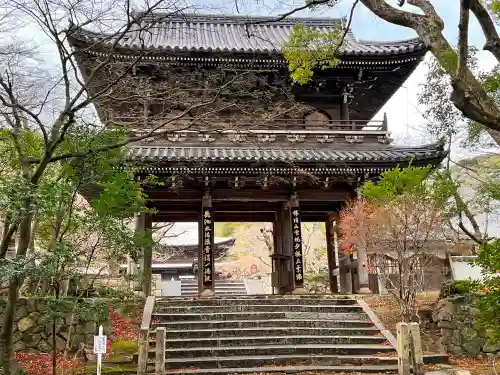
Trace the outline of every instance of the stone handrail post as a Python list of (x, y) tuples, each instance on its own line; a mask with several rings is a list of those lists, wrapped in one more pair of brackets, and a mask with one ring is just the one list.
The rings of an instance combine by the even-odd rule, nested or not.
[(137, 375), (147, 375), (147, 367), (149, 356), (149, 336), (152, 317), (155, 301), (155, 296), (148, 296), (145, 303), (139, 336), (139, 343), (138, 364)]
[(156, 350), (155, 371), (155, 375), (161, 375), (165, 373), (165, 360), (166, 338), (166, 332), (165, 327), (158, 327), (156, 330)]
[(405, 323), (401, 322), (396, 325), (397, 333), (398, 372), (399, 375), (408, 375), (412, 374), (419, 375), (423, 375), (423, 357), (419, 325), (418, 323)]

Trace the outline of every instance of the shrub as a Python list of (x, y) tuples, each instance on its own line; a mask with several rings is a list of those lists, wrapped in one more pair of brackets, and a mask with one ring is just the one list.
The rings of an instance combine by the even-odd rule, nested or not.
[(133, 294), (127, 291), (121, 291), (116, 289), (104, 287), (102, 287), (97, 290), (97, 295), (98, 293), (99, 297), (105, 298), (116, 299), (127, 299), (134, 295)]
[(469, 280), (463, 280), (459, 281), (451, 280), (445, 280), (441, 285), (439, 298), (441, 299), (456, 295), (466, 295), (472, 293), (478, 289), (479, 285), (477, 282)]

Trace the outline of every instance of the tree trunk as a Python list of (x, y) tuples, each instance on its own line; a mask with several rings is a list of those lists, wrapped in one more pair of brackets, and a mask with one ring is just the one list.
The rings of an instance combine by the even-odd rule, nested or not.
[[(13, 365), (12, 361), (13, 355), (13, 345), (12, 340), (14, 321), (16, 306), (19, 296), (19, 290), (22, 283), (22, 278), (17, 275), (13, 275), (9, 281), (8, 298), (1, 332), (0, 333), (0, 364), (3, 368), (5, 375), (11, 375), (13, 370)], [(31, 234), (32, 214), (30, 211), (32, 201), (30, 197), (24, 200), (23, 207), (27, 213), (21, 221), (19, 228), (19, 240), (16, 252), (16, 261), (25, 258), (29, 246)]]
[[(37, 229), (38, 229), (39, 221), (35, 216), (32, 221), (32, 225), (29, 245), (27, 253), (28, 257), (35, 252), (35, 237)], [(30, 294), (35, 294), (40, 280), (40, 276), (34, 275), (36, 276), (30, 276), (25, 284), (24, 289)], [(30, 264), (31, 267), (37, 267), (34, 258)]]
[(56, 330), (57, 318), (55, 317), (53, 318), (52, 331), (52, 375), (57, 375), (57, 349)]
[(18, 299), (18, 287), (19, 283), (16, 276), (10, 282), (8, 290), (8, 297), (3, 324), (0, 336), (0, 348), (1, 350), (0, 365), (5, 375), (11, 375), (13, 372), (12, 360), (13, 356), (13, 350), (12, 339), (13, 329), (15, 310), (15, 306)]
[(14, 234), (16, 230), (16, 226), (12, 226), (10, 214), (7, 214), (4, 219), (4, 226), (2, 232), (2, 236), (0, 244), (0, 259), (4, 259), (7, 253), (9, 245)]

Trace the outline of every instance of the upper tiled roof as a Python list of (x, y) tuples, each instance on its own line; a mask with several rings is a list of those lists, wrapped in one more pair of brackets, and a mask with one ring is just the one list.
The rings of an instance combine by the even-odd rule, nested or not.
[[(295, 25), (302, 24), (312, 27), (321, 32), (329, 32), (344, 27), (342, 19), (320, 18), (292, 18), (273, 23), (272, 18), (233, 16), (178, 14), (173, 15), (157, 14), (152, 16), (144, 17), (136, 27), (124, 38), (119, 43), (121, 47), (136, 49), (149, 49), (169, 51), (263, 53), (272, 54), (281, 53), (285, 42), (288, 41)], [(341, 52), (344, 56), (381, 56), (406, 54), (414, 52), (425, 51), (427, 47), (418, 39), (389, 42), (364, 41), (356, 39), (350, 30), (346, 36)], [(77, 39), (94, 40), (104, 38), (107, 36), (80, 29), (76, 35)], [(113, 40), (108, 38), (106, 42), (113, 43)]]

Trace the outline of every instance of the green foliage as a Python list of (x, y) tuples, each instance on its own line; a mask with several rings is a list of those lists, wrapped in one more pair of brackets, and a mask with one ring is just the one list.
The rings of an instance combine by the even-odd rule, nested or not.
[(497, 15), (495, 16), (500, 16), (500, 1), (496, 0), (493, 0), (488, 3), (490, 7), (490, 9)]
[(339, 44), (341, 32), (340, 28), (332, 32), (322, 32), (302, 24), (295, 25), (290, 39), (284, 46), (283, 51), (285, 59), (288, 61), (290, 74), (293, 81), (301, 85), (306, 84), (310, 81), (314, 74), (314, 70), (319, 69), (323, 70), (334, 67), (339, 61), (335, 54), (340, 48)]
[(482, 244), (479, 249), (477, 263), (484, 269), (486, 278), (480, 287), (483, 293), (478, 296), (478, 301), (477, 306), (481, 312), (477, 322), (478, 326), (487, 330), (492, 335), (494, 340), (500, 340), (500, 239), (496, 239), (489, 243)]
[(145, 196), (142, 192), (140, 183), (134, 180), (133, 172), (129, 170), (121, 171), (118, 170), (108, 176), (106, 180), (97, 182), (97, 185), (101, 187), (102, 191), (97, 198), (93, 200), (92, 205), (98, 215), (110, 215), (117, 218), (129, 218), (136, 212), (140, 212), (145, 205)]
[(479, 287), (479, 283), (469, 280), (456, 281), (454, 280), (445, 280), (441, 285), (439, 298), (441, 299), (456, 295), (465, 295), (470, 294), (476, 291)]
[[(11, 137), (4, 132), (0, 134), (0, 149), (10, 160), (2, 159), (0, 173), (0, 215), (10, 214), (12, 222), (18, 222), (30, 212), (36, 220), (35, 242), (40, 252), (29, 254), (26, 260), (0, 263), (0, 280), (6, 280), (14, 274), (22, 278), (29, 277), (36, 284), (35, 279), (48, 281), (49, 290), (43, 290), (44, 295), (54, 295), (64, 280), (81, 278), (98, 253), (100, 260), (121, 261), (129, 254), (133, 259), (138, 259), (143, 246), (152, 242), (151, 236), (145, 233), (136, 233), (127, 226), (123, 219), (131, 218), (137, 212), (146, 212), (145, 199), (140, 184), (135, 180), (133, 172), (127, 165), (124, 151), (120, 148), (98, 153), (93, 153), (67, 161), (50, 163), (43, 176), (36, 186), (26, 182), (20, 172), (20, 163)], [(113, 130), (102, 130), (90, 125), (74, 125), (58, 147), (57, 152), (79, 152), (88, 148), (97, 148), (122, 141), (125, 133)], [(21, 138), (23, 148), (31, 155), (36, 155), (43, 147), (43, 139), (35, 133), (25, 132)], [(93, 198), (90, 204), (80, 196), (81, 191), (90, 192)], [(27, 209), (24, 204), (28, 198), (31, 206)]]
[(481, 312), (477, 319), (476, 325), (480, 328), (482, 328), (488, 331), (491, 338), (495, 342), (500, 341), (500, 277), (495, 277), (487, 280), (484, 284), (484, 288), (486, 288), (487, 292), (479, 296), (476, 306)]
[(398, 167), (381, 173), (380, 178), (377, 182), (369, 181), (362, 186), (361, 191), (362, 195), (367, 198), (376, 201), (392, 201), (405, 198), (409, 196), (418, 197), (422, 203), (444, 204), (449, 199), (450, 195), (456, 187), (446, 174), (434, 172), (431, 177), (432, 167), (416, 167), (411, 165), (405, 168)]
[(486, 270), (486, 272), (494, 274), (500, 271), (500, 239), (495, 239), (494, 241), (481, 245), (479, 250), (478, 255), (477, 263)]
[(236, 230), (244, 225), (244, 223), (240, 222), (228, 222), (220, 223), (220, 222), (214, 224), (214, 231), (216, 236), (221, 237), (230, 237), (234, 234)]
[(97, 289), (97, 292), (98, 296), (104, 298), (108, 298), (120, 300), (126, 300), (134, 297), (134, 295), (132, 291), (123, 291), (112, 288), (106, 287), (101, 287)]

